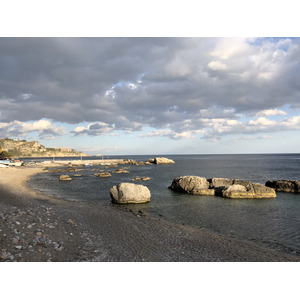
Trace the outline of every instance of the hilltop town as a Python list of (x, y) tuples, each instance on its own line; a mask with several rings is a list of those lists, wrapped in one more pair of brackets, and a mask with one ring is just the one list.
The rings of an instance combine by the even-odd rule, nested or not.
[(88, 155), (76, 150), (67, 148), (47, 148), (36, 141), (30, 141), (15, 139), (4, 138), (0, 138), (0, 151), (7, 157), (58, 157), (81, 156), (88, 156)]

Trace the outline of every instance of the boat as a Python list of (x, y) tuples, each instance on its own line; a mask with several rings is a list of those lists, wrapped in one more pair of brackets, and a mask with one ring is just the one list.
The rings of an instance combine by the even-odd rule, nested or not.
[(16, 160), (18, 159), (14, 160), (9, 164), (12, 166), (20, 166), (24, 165), (24, 162), (20, 160)]
[(24, 162), (18, 159), (14, 159), (16, 160), (0, 160), (0, 165), (3, 166), (3, 165), (6, 166), (20, 166), (24, 165)]
[(0, 164), (3, 165), (8, 165), (6, 166), (10, 165), (11, 161), (9, 160), (0, 160)]

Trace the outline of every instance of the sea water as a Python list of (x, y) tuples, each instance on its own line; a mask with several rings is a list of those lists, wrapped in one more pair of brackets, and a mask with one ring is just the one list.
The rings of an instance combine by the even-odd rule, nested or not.
[[(151, 202), (144, 204), (130, 204), (121, 206), (136, 211), (141, 211), (145, 214), (165, 219), (176, 223), (185, 224), (199, 228), (204, 228), (213, 232), (252, 242), (273, 249), (295, 254), (300, 256), (300, 194), (286, 193), (277, 193), (277, 197), (273, 199), (229, 199), (213, 196), (200, 196), (174, 192), (168, 188), (176, 176), (193, 175), (208, 178), (221, 177), (246, 180), (264, 184), (268, 180), (288, 179), (293, 180), (300, 180), (300, 154), (258, 154), (248, 155), (163, 155), (174, 160), (176, 164), (164, 165), (148, 165), (130, 166), (129, 173), (114, 173), (115, 168), (106, 169), (102, 166), (79, 167), (80, 170), (74, 173), (42, 173), (35, 176), (28, 182), (31, 188), (72, 201), (92, 201), (110, 205), (111, 201), (109, 190), (112, 186), (124, 182), (129, 182), (137, 176), (142, 177), (150, 177), (150, 181), (135, 181), (135, 183), (147, 186), (151, 192)], [(108, 178), (101, 178), (94, 176), (101, 170), (111, 172), (112, 176)], [(123, 156), (122, 158), (130, 158), (139, 161), (145, 161), (152, 156)], [(74, 180), (63, 182), (58, 180), (60, 174), (69, 174)], [(100, 159), (97, 157), (89, 157), (85, 159)], [(79, 173), (82, 177), (74, 177)], [(110, 158), (120, 158), (111, 156)]]

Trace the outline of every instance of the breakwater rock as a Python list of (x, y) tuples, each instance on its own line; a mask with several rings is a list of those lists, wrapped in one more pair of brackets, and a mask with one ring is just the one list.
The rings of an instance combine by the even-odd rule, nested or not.
[(246, 198), (273, 198), (277, 196), (274, 189), (268, 187), (258, 183), (253, 183), (249, 181), (245, 181), (237, 179), (217, 178), (207, 179), (202, 177), (194, 176), (182, 176), (174, 179), (170, 187), (168, 188), (181, 192), (185, 192), (190, 194), (199, 195), (212, 195), (221, 196), (225, 198), (233, 198), (237, 199)]
[(110, 195), (113, 202), (122, 204), (127, 203), (145, 203), (150, 201), (151, 195), (150, 190), (145, 186), (132, 183), (120, 183), (119, 185), (115, 186), (113, 186), (110, 190)]
[(267, 181), (265, 184), (266, 186), (271, 188), (275, 190), (275, 191), (282, 192), (300, 193), (300, 180), (270, 180), (272, 181)]

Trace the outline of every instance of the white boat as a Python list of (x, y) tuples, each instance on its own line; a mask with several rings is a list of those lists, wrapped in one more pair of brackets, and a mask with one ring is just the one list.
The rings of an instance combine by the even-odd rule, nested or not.
[(24, 162), (19, 160), (14, 160), (16, 161), (13, 161), (9, 164), (12, 166), (21, 166), (25, 163)]
[(24, 162), (20, 160), (12, 160), (14, 161), (8, 160), (0, 160), (0, 165), (3, 166), (3, 165), (6, 166), (20, 166), (24, 165)]
[(0, 160), (0, 164), (3, 165), (8, 165), (6, 166), (10, 165), (11, 161), (9, 160)]

